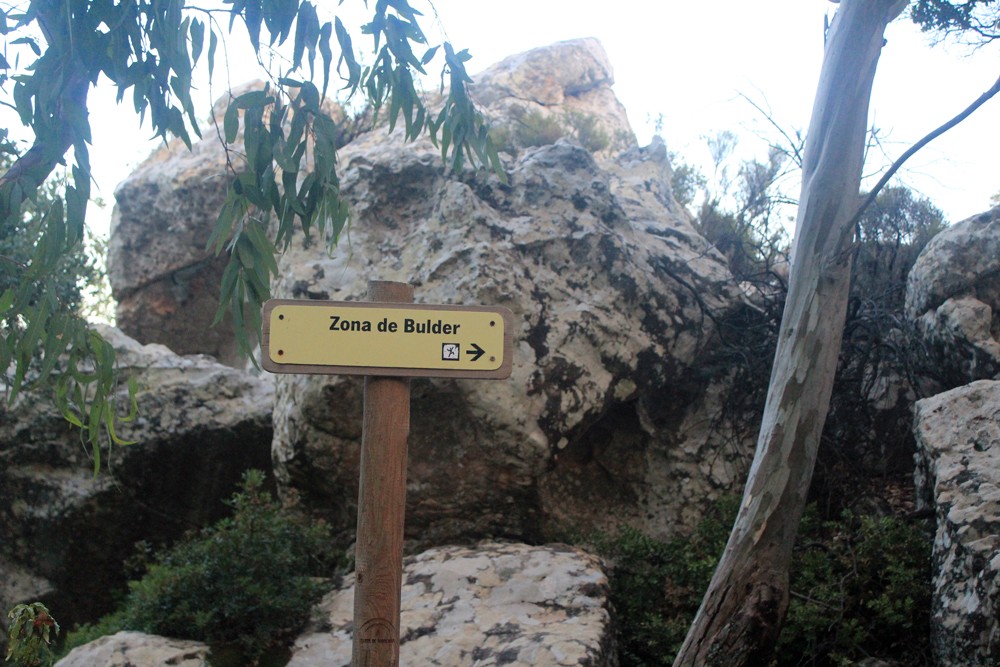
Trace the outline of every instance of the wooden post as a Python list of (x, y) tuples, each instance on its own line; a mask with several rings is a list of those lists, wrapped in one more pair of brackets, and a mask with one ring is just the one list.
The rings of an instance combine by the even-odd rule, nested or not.
[[(403, 533), (405, 506), (407, 451), (410, 411), (410, 388), (408, 378), (366, 376), (364, 382), (363, 426), (356, 545), (356, 575), (352, 667), (397, 667), (399, 662), (399, 632)], [(387, 281), (370, 281), (368, 290), (370, 302), (397, 303), (413, 303), (413, 287), (407, 284)]]
[(402, 555), (410, 401), (409, 377), (504, 379), (512, 375), (514, 314), (504, 307), (413, 304), (413, 287), (402, 282), (370, 281), (368, 302), (344, 302), (284, 299), (269, 300), (263, 308), (262, 365), (272, 373), (365, 375), (356, 548), (356, 575), (352, 667), (398, 667)]

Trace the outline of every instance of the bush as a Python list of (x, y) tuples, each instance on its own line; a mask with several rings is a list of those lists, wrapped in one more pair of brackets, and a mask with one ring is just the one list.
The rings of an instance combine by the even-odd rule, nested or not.
[(690, 537), (661, 542), (643, 534), (634, 528), (626, 527), (613, 537), (601, 536), (593, 540), (595, 548), (611, 562), (611, 601), (617, 614), (619, 653), (622, 667), (670, 666), (684, 639), (688, 628), (697, 610), (727, 539), (738, 505), (738, 498), (721, 500)]
[(326, 524), (311, 522), (275, 500), (263, 488), (263, 474), (256, 470), (245, 473), (242, 488), (232, 498), (233, 516), (205, 529), (156, 558), (143, 578), (129, 583), (129, 593), (121, 610), (92, 626), (86, 626), (71, 634), (67, 648), (124, 629), (202, 641), (214, 646), (237, 645), (251, 661), (301, 628), (308, 619), (311, 607), (330, 586), (315, 576), (330, 576), (336, 564), (329, 557), (332, 541)]
[[(790, 606), (778, 645), (776, 667), (802, 666), (833, 667), (852, 664), (863, 657), (876, 656), (913, 667), (929, 665), (930, 575), (930, 536), (897, 518), (845, 514), (837, 521), (818, 521), (815, 505), (810, 507), (802, 524), (792, 563)], [(738, 505), (736, 498), (721, 501), (690, 537), (662, 542), (625, 527), (616, 536), (593, 539), (594, 546), (611, 564), (611, 598), (618, 620), (618, 640), (622, 667), (655, 667), (672, 665), (724, 548)]]
[(791, 580), (792, 595), (784, 628), (779, 641), (778, 666), (836, 666), (853, 664), (863, 657), (874, 656), (914, 667), (931, 664), (929, 653), (931, 590), (930, 554), (931, 538), (918, 528), (892, 516), (858, 516), (846, 511), (838, 521), (820, 522), (810, 516), (804, 520), (792, 565)]
[(598, 152), (606, 149), (610, 146), (611, 138), (607, 131), (602, 128), (596, 116), (576, 111), (566, 111), (565, 119), (572, 131), (573, 136), (581, 146), (592, 153)]
[(515, 154), (521, 149), (549, 145), (564, 137), (572, 137), (584, 148), (592, 153), (607, 149), (611, 143), (611, 136), (604, 130), (596, 116), (576, 111), (568, 111), (561, 116), (536, 109), (526, 110), (522, 108), (515, 108), (510, 112), (515, 124), (509, 127), (496, 126), (490, 130), (492, 142), (501, 150)]

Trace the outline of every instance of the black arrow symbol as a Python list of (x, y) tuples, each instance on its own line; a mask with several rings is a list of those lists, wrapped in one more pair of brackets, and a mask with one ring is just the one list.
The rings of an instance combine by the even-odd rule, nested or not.
[(472, 343), (472, 350), (467, 350), (467, 354), (473, 354), (473, 355), (470, 361), (475, 362), (486, 353), (481, 347), (474, 343)]

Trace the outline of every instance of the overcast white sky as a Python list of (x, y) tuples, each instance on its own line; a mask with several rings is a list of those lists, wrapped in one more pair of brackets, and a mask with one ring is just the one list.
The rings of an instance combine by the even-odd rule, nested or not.
[[(662, 115), (662, 135), (670, 148), (689, 162), (707, 164), (708, 158), (703, 137), (727, 129), (745, 136), (744, 151), (763, 153), (764, 145), (754, 134), (771, 132), (761, 117), (740, 95), (745, 95), (768, 107), (783, 127), (805, 131), (822, 57), (823, 19), (837, 7), (826, 0), (771, 0), (754, 3), (738, 0), (695, 2), (635, 0), (509, 0), (490, 4), (468, 0), (434, 0), (438, 22), (429, 8), (426, 27), (432, 40), (441, 38), (441, 27), (455, 47), (468, 48), (474, 57), (469, 70), (474, 73), (507, 56), (561, 40), (595, 36), (603, 43), (616, 73), (615, 92), (625, 106), (641, 143), (649, 143), (655, 118)], [(966, 47), (934, 45), (904, 17), (890, 27), (875, 85), (871, 116), (893, 157), (971, 102), (992, 84), (1000, 72), (997, 46), (971, 53)], [(995, 100), (915, 157), (902, 177), (906, 184), (930, 197), (953, 222), (988, 209), (990, 196), (1000, 189), (1000, 100)], [(151, 150), (128, 107), (115, 109), (108, 94), (93, 96), (95, 176), (102, 196), (110, 202), (115, 185)], [(253, 69), (234, 67), (233, 83), (253, 77)], [(415, 7), (424, 6), (421, 0), (410, 0)], [(355, 48), (367, 43), (358, 37)]]

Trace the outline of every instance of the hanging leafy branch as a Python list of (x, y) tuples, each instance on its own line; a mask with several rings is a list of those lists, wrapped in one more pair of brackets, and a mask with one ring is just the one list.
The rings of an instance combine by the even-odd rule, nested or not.
[[(88, 92), (102, 74), (115, 86), (119, 104), (128, 96), (141, 121), (148, 120), (156, 137), (179, 137), (189, 146), (201, 133), (192, 95), (194, 72), (204, 57), (210, 80), (215, 70), (220, 41), (241, 22), (255, 51), (278, 48), (291, 41), (291, 66), (263, 89), (245, 93), (231, 100), (220, 131), (229, 153), (242, 134), (241, 160), (229, 160), (229, 189), (207, 246), (231, 258), (222, 278), (219, 321), (228, 310), (232, 316), (240, 349), (247, 355), (261, 326), (260, 311), (278, 267), (274, 256), (287, 247), (297, 229), (335, 246), (349, 219), (336, 171), (338, 125), (323, 106), (332, 76), (341, 78), (346, 96), (362, 95), (378, 114), (385, 114), (390, 132), (401, 123), (407, 141), (427, 133), (453, 168), (462, 168), (465, 159), (501, 171), (483, 119), (468, 96), (467, 54), (445, 43), (441, 78), (444, 100), (436, 114), (426, 107), (416, 82), (443, 49), (429, 45), (419, 23), (420, 13), (405, 0), (365, 1), (373, 15), (360, 31), (373, 39), (373, 64), (362, 66), (350, 33), (338, 17), (324, 22), (310, 0), (226, 0), (224, 7), (189, 6), (185, 0), (32, 0), (26, 7), (0, 8), (0, 104), (13, 108), (33, 139), (23, 153), (4, 141), (0, 149), (16, 157), (0, 181), (0, 223), (7, 229), (18, 228), (26, 206), (36, 201), (38, 189), (55, 168), (71, 160), (69, 183), (31, 230), (35, 251), (29, 262), (0, 262), (0, 272), (10, 277), (0, 295), (0, 381), (10, 401), (29, 384), (55, 386), (58, 406), (68, 421), (84, 429), (98, 469), (102, 437), (122, 445), (115, 431), (118, 386), (114, 350), (89, 328), (77, 311), (60, 303), (46, 286), (55, 265), (82, 242), (90, 190)], [(221, 13), (228, 14), (228, 28), (216, 19)], [(131, 386), (128, 399), (134, 408), (135, 391)]]

